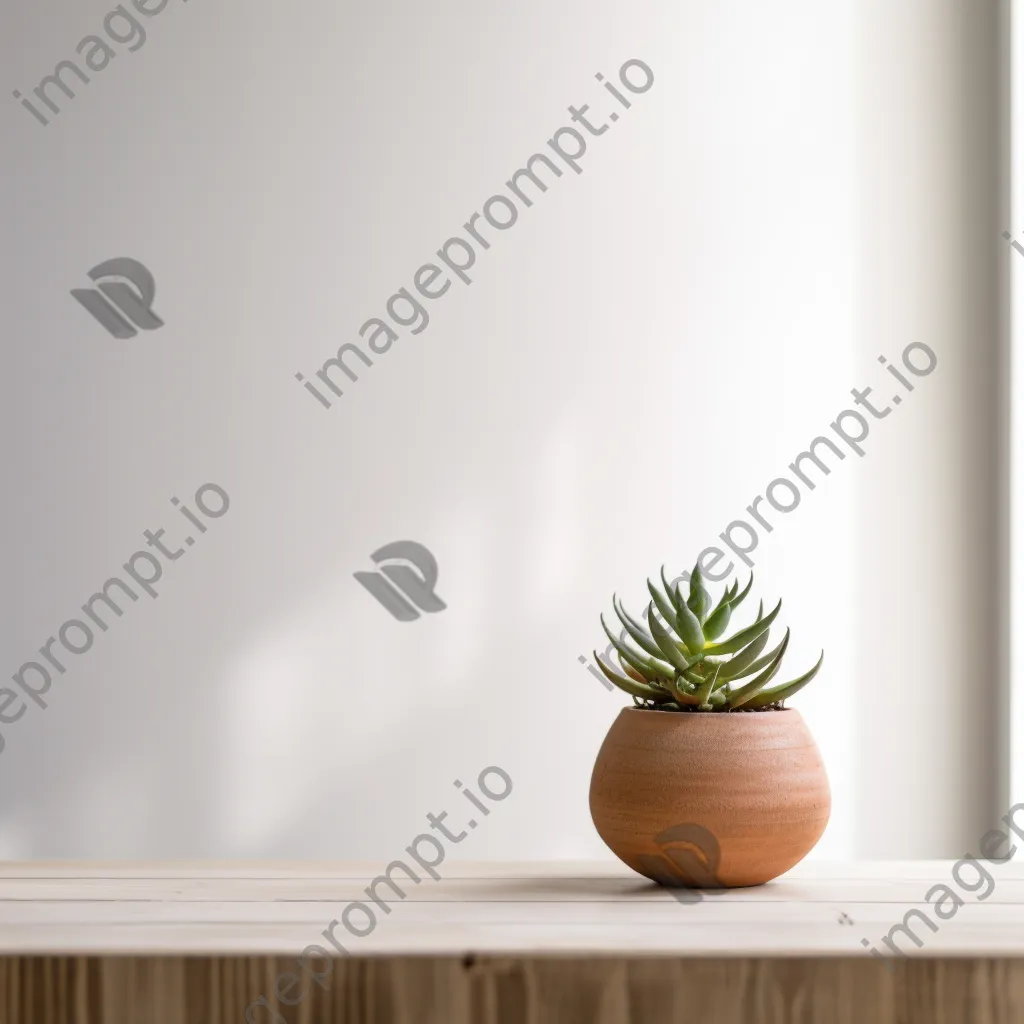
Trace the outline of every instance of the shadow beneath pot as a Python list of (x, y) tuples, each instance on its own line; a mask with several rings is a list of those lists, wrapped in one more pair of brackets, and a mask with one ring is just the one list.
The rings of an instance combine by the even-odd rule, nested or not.
[(654, 837), (653, 842), (661, 852), (657, 854), (639, 854), (636, 859), (643, 874), (670, 891), (679, 903), (695, 903), (703, 900), (702, 889), (715, 893), (726, 888), (716, 874), (720, 859), (720, 846), (716, 837), (709, 829), (692, 822), (669, 827)]

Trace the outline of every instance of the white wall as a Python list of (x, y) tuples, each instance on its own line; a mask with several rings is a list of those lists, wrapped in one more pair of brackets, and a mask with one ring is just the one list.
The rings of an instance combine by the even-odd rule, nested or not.
[[(390, 2), (354, 11), (323, 0), (292, 4), (170, 2), (136, 54), (121, 54), (45, 129), (12, 100), (3, 108), (5, 216), (19, 242), (3, 277), (11, 330), (7, 446), (8, 673), (15, 671), (156, 528), (183, 522), (168, 501), (212, 480), (230, 493), (231, 508), (164, 577), (161, 598), (132, 606), (20, 721), (0, 728), (0, 854), (9, 857), (393, 857), (424, 824), (425, 812), (459, 808), (452, 783), (495, 763), (511, 773), (516, 792), (459, 851), (468, 858), (603, 856), (586, 807), (592, 759), (619, 705), (575, 660), (601, 642), (597, 617), (617, 590), (639, 611), (645, 575), (688, 565), (851, 402), (850, 389), (884, 382), (878, 352), (896, 361), (910, 339), (934, 340), (942, 365), (790, 514), (777, 520), (754, 554), (760, 595), (784, 597), (794, 675), (826, 648), (823, 677), (797, 701), (822, 746), (834, 789), (834, 816), (816, 857), (950, 855), (975, 839), (993, 788), (991, 705), (961, 696), (970, 666), (987, 679), (986, 577), (976, 559), (991, 501), (975, 447), (988, 428), (992, 380), (974, 351), (992, 325), (967, 294), (987, 281), (968, 245), (987, 184), (950, 161), (963, 143), (987, 143), (975, 128), (963, 58), (984, 67), (984, 4), (904, 4), (894, 32), (880, 4), (641, 2), (624, 8), (527, 0), (510, 9), (450, 0), (430, 8)], [(529, 211), (431, 309), (428, 329), (400, 339), (332, 410), (321, 408), (291, 376), (313, 374), (539, 148), (582, 102), (602, 117), (617, 108), (595, 79), (633, 57), (650, 65), (656, 82)], [(109, 6), (50, 0), (3, 13), (4, 76), (24, 93), (100, 24)], [(97, 262), (120, 254), (139, 258), (155, 273), (162, 329), (125, 342), (108, 339), (67, 294)], [(396, 623), (352, 579), (383, 543), (420, 540), (438, 556), (444, 613)]]

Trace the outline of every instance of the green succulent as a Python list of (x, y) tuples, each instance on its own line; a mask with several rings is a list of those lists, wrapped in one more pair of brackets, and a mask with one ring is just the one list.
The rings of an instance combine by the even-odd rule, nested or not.
[(811, 669), (794, 680), (768, 687), (778, 672), (789, 643), (789, 629), (776, 647), (764, 655), (771, 627), (780, 613), (781, 601), (765, 616), (762, 601), (755, 621), (722, 641), (734, 611), (750, 593), (754, 574), (741, 592), (738, 581), (727, 587), (715, 605), (698, 567), (690, 575), (689, 593), (685, 598), (680, 585), (670, 585), (662, 568), (660, 588), (648, 579), (651, 600), (641, 621), (631, 616), (614, 594), (612, 605), (624, 629), (617, 638), (601, 615), (601, 623), (618, 656), (620, 670), (606, 662), (594, 651), (594, 658), (606, 678), (633, 697), (636, 706), (668, 711), (695, 712), (721, 712), (775, 709), (809, 683), (822, 667), (824, 651)]

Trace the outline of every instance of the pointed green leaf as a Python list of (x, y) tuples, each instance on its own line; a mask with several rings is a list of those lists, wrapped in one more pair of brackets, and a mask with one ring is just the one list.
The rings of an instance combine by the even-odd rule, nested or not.
[(748, 582), (743, 591), (738, 594), (736, 592), (738, 588), (738, 579), (733, 586), (733, 596), (730, 602), (734, 610), (738, 607), (747, 596), (751, 589), (753, 581), (753, 573), (751, 572)]
[(698, 705), (709, 710), (711, 707), (710, 698), (715, 688), (721, 665), (715, 665), (708, 673), (697, 694)]
[[(666, 592), (670, 599), (673, 603), (677, 610), (681, 602), (685, 600), (682, 594), (682, 588), (684, 580), (680, 580), (670, 585), (666, 584), (667, 587)], [(665, 580), (664, 573), (662, 573), (663, 583)]]
[(694, 687), (684, 679), (681, 678), (674, 681), (670, 686), (675, 699), (680, 704), (695, 705), (699, 703), (696, 694), (696, 688)]
[(648, 579), (647, 583), (649, 591), (657, 608), (665, 623), (671, 628), (675, 621), (676, 611), (674, 606), (670, 598), (666, 598), (664, 594)]
[(703, 664), (707, 658), (703, 651), (695, 655), (690, 655), (687, 646), (680, 640), (674, 639), (674, 646), (686, 657), (688, 669), (691, 670)]
[(694, 669), (692, 668), (683, 674), (684, 680), (696, 690), (703, 681), (703, 677)]
[(595, 650), (593, 654), (595, 662), (610, 681), (625, 692), (634, 696), (661, 702), (671, 699), (670, 695), (664, 691), (636, 681), (618, 672), (613, 668), (605, 664)]
[(770, 633), (769, 629), (756, 638), (731, 659), (724, 663), (719, 677), (722, 682), (740, 678), (752, 671), (758, 670), (752, 667), (769, 640)]
[(718, 611), (727, 604), (731, 604), (734, 593), (733, 589), (727, 585), (718, 603), (708, 617), (708, 619), (712, 618)]
[(647, 620), (652, 634), (662, 653), (665, 660), (680, 674), (685, 674), (690, 667), (687, 660), (676, 646), (674, 637), (655, 617), (653, 604), (649, 604), (647, 608)]
[(674, 601), (674, 594), (675, 584), (671, 583), (667, 578), (664, 564), (660, 571), (660, 576), (664, 587), (664, 591), (670, 601)]
[(704, 623), (712, 607), (712, 599), (710, 594), (704, 586), (703, 577), (698, 566), (695, 565), (690, 578), (690, 595), (686, 605), (696, 617), (699, 623)]
[(749, 626), (739, 631), (727, 640), (721, 643), (711, 643), (705, 646), (704, 651), (706, 655), (719, 655), (736, 653), (771, 626), (780, 611), (782, 602), (781, 598), (776, 607), (765, 617), (759, 619)]
[[(767, 666), (778, 654), (785, 639), (781, 643), (767, 654), (753, 662), (746, 668), (731, 678), (738, 679), (757, 673)], [(769, 634), (763, 634), (766, 641)]]
[(703, 632), (698, 617), (686, 602), (681, 601), (681, 594), (677, 589), (680, 599), (677, 604), (676, 630), (690, 654), (696, 655), (703, 652), (705, 644)]
[(602, 614), (600, 618), (603, 629), (620, 657), (638, 672), (649, 682), (657, 678), (672, 679), (675, 675), (669, 665), (663, 664), (655, 659), (646, 659), (630, 649), (616, 637), (607, 625)]
[(641, 676), (647, 683), (663, 683), (674, 678), (675, 674), (669, 666), (661, 663), (652, 658), (641, 658), (620, 644), (616, 644), (616, 653), (621, 662), (630, 667)]
[(734, 709), (746, 703), (764, 688), (778, 671), (788, 645), (791, 632), (787, 629), (786, 635), (775, 657), (765, 670), (748, 683), (736, 690), (732, 691), (728, 694), (728, 701), (730, 709)]
[(769, 689), (765, 689), (750, 700), (745, 706), (750, 707), (760, 707), (780, 702), (792, 696), (807, 685), (817, 674), (823, 662), (824, 651), (813, 668), (798, 678), (788, 683), (779, 684)]
[(704, 624), (703, 631), (706, 639), (714, 641), (724, 633), (730, 620), (733, 605), (727, 601), (717, 608), (708, 618)]
[(613, 608), (626, 630), (635, 642), (647, 653), (655, 658), (661, 658), (660, 649), (655, 643), (652, 637), (648, 635), (639, 622), (632, 618), (618, 599), (616, 595), (613, 595)]
[[(622, 655), (616, 652), (616, 656), (619, 666), (624, 674), (639, 682), (648, 682), (643, 676), (623, 659)], [(651, 685), (656, 685), (652, 681)]]

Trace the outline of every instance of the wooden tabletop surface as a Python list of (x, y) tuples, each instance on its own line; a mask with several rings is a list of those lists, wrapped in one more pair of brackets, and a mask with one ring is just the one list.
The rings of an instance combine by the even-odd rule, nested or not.
[[(614, 863), (442, 864), (437, 882), (426, 876), (416, 885), (398, 870), (393, 876), (406, 893), (404, 901), (384, 884), (375, 889), (387, 912), (365, 892), (383, 865), (366, 863), (102, 864), (44, 862), (0, 864), (0, 955), (295, 955), (315, 942), (332, 950), (320, 933), (357, 901), (376, 913), (371, 932), (358, 938), (338, 924), (333, 934), (349, 953), (359, 956), (498, 954), (527, 955), (571, 954), (733, 956), (870, 956), (862, 938), (884, 953), (881, 941), (914, 907), (925, 913), (937, 931), (915, 916), (910, 923), (924, 943), (919, 950), (906, 935), (897, 936), (900, 948), (912, 955), (931, 957), (1024, 957), (1024, 860), (982, 865), (992, 882), (983, 880), (971, 864), (960, 865), (960, 884), (953, 878), (953, 862), (807, 863), (766, 886), (707, 895), (688, 904)], [(938, 914), (938, 894), (925, 898), (934, 885), (946, 885), (964, 904), (949, 895)], [(368, 928), (368, 915), (357, 906), (348, 916), (357, 931)]]

